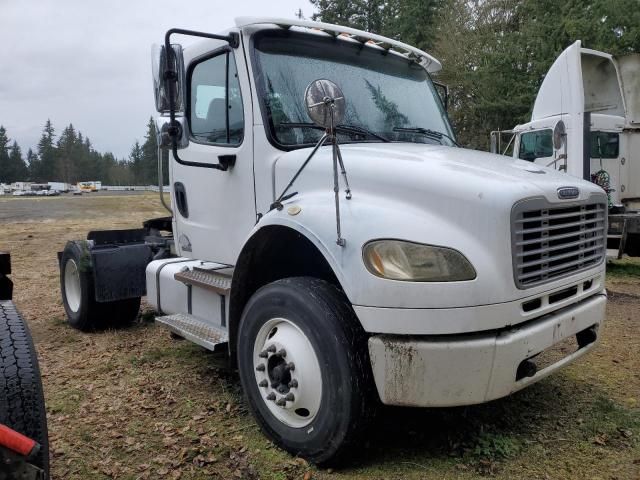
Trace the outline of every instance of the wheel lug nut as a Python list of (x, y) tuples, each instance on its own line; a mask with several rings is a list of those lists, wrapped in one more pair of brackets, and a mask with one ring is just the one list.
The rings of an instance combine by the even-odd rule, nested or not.
[(264, 372), (266, 368), (264, 364), (260, 364), (256, 367), (256, 371)]
[(295, 397), (293, 393), (288, 393), (285, 398), (285, 401), (288, 401), (293, 402), (295, 399)]
[(289, 382), (288, 387), (291, 388), (296, 388), (298, 387), (298, 383), (296, 379), (293, 379)]
[(261, 352), (257, 355), (261, 358), (267, 358), (268, 356), (268, 352), (265, 350)]
[(286, 406), (286, 400), (283, 398), (281, 398), (276, 401), (276, 405), (282, 407)]
[(284, 349), (279, 350), (276, 354), (277, 355), (282, 357), (286, 357), (286, 350)]
[(266, 352), (270, 353), (274, 353), (276, 350), (276, 346), (274, 345), (269, 345), (271, 346), (267, 347)]
[(295, 366), (293, 362), (289, 362), (285, 367), (285, 370), (288, 371), (293, 371), (295, 370)]
[(276, 398), (276, 396), (274, 392), (270, 392), (266, 397), (266, 399), (270, 401), (274, 401)]
[(259, 386), (262, 387), (267, 387), (268, 385), (268, 381), (265, 379), (260, 382), (259, 381)]

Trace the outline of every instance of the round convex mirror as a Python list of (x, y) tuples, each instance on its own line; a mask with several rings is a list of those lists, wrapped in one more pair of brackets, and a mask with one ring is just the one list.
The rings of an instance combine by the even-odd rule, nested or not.
[(341, 90), (334, 82), (324, 79), (320, 79), (314, 81), (309, 84), (305, 92), (305, 99), (308, 115), (314, 123), (325, 128), (331, 128), (331, 114), (333, 110), (333, 126), (337, 125), (341, 123), (344, 117), (345, 109), (345, 101), (344, 96)]
[(560, 149), (564, 144), (566, 136), (566, 130), (564, 122), (561, 120), (556, 123), (554, 128), (553, 135), (553, 143), (556, 150)]

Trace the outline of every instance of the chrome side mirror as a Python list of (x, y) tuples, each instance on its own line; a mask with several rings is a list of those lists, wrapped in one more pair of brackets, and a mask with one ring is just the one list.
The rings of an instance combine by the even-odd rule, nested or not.
[[(173, 147), (172, 136), (169, 134), (170, 120), (169, 116), (159, 116), (155, 119), (157, 143), (159, 147), (163, 149), (171, 150)], [(183, 149), (189, 146), (189, 142), (187, 132), (186, 121), (186, 117), (177, 117), (175, 120), (175, 124), (178, 129), (177, 142), (177, 149)]]
[(553, 131), (553, 145), (556, 150), (560, 150), (566, 143), (566, 136), (567, 136), (565, 124), (561, 119), (556, 124)]
[[(164, 45), (153, 44), (151, 54), (152, 62), (153, 87), (154, 87), (156, 110), (160, 113), (169, 113), (170, 105), (169, 92), (173, 91), (173, 99), (174, 109), (177, 115), (184, 115), (185, 109), (185, 75), (183, 53), (182, 46), (178, 44), (171, 44), (171, 51), (168, 56)], [(172, 90), (168, 87), (170, 82), (174, 82), (174, 87)]]
[(345, 115), (346, 105), (344, 96), (340, 88), (334, 82), (324, 79), (320, 79), (314, 81), (309, 84), (305, 92), (305, 102), (308, 115), (315, 124), (331, 131), (332, 135), (335, 127), (341, 123)]

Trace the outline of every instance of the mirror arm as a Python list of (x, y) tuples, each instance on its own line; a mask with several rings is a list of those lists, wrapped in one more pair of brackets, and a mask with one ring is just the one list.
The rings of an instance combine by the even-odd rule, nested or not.
[(167, 58), (167, 67), (164, 73), (164, 79), (170, 81), (167, 82), (169, 91), (169, 113), (170, 121), (167, 133), (171, 139), (173, 156), (176, 161), (183, 165), (210, 168), (226, 171), (229, 167), (229, 163), (221, 164), (214, 164), (186, 161), (181, 159), (178, 154), (178, 138), (182, 136), (182, 126), (176, 120), (175, 104), (174, 99), (176, 84), (178, 73), (173, 66), (177, 63), (175, 58), (170, 39), (171, 35), (176, 34), (221, 40), (225, 41), (233, 48), (238, 48), (240, 44), (240, 36), (238, 32), (232, 32), (228, 35), (221, 35), (176, 28), (172, 28), (166, 32), (164, 41)]

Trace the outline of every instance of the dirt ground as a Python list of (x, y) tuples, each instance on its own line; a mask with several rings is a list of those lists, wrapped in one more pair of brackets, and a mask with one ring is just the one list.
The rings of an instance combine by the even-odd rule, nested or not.
[(355, 454), (349, 467), (335, 471), (318, 469), (277, 449), (262, 435), (244, 405), (236, 374), (226, 368), (224, 358), (183, 341), (176, 341), (152, 322), (152, 312), (145, 310), (131, 329), (86, 335), (73, 330), (66, 324), (60, 298), (56, 253), (68, 239), (84, 238), (88, 229), (137, 227), (144, 219), (165, 214), (155, 194), (113, 195), (31, 199), (0, 197), (0, 250), (12, 251), (16, 302), (32, 328), (41, 362), (50, 430), (53, 474), (54, 479), (203, 479), (207, 478), (270, 479), (376, 479), (475, 478), (482, 475), (505, 479), (640, 479), (640, 262), (623, 261), (610, 266), (607, 284), (610, 295), (603, 338), (596, 350), (561, 372), (513, 396), (481, 406), (451, 409), (384, 409), (365, 444)]

